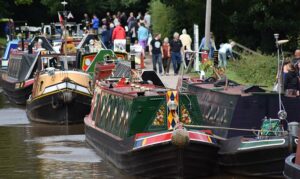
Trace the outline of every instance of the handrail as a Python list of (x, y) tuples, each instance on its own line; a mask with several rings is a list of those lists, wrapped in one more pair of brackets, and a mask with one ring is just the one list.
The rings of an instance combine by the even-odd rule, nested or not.
[[(234, 45), (244, 50), (245, 51), (246, 51), (255, 55), (261, 56), (263, 55), (255, 51), (250, 49), (251, 48), (248, 48), (245, 46), (234, 41), (232, 41), (236, 44)], [(241, 54), (235, 51), (233, 52), (239, 55), (241, 55)]]

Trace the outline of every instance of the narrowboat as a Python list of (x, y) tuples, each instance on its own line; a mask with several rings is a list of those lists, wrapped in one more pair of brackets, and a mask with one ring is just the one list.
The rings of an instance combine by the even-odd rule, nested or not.
[[(103, 62), (104, 60), (108, 61), (109, 60), (116, 59), (116, 57), (113, 51), (102, 47), (103, 46), (97, 35), (93, 34), (87, 34), (78, 45), (76, 48), (77, 48), (77, 52), (76, 56), (78, 63), (78, 69), (80, 69), (83, 71), (87, 72), (93, 76), (95, 71), (95, 65), (99, 62)], [(97, 44), (99, 45), (94, 45)]]
[(242, 175), (260, 177), (282, 177), (283, 172), (284, 168), (284, 162), (286, 157), (295, 151), (296, 145), (294, 136), (288, 135), (287, 131), (284, 131), (281, 125), (281, 121), (278, 119), (264, 119), (263, 122), (262, 128), (259, 132), (257, 136), (251, 137), (247, 137), (243, 136), (230, 138), (226, 140), (220, 141), (219, 162), (220, 167), (223, 171), (235, 174)]
[[(217, 153), (219, 149), (218, 139), (209, 130), (200, 130), (184, 127), (185, 124), (198, 125), (202, 124), (202, 118), (196, 96), (176, 91), (168, 90), (162, 86), (158, 86), (161, 82), (155, 72), (148, 71), (146, 75), (132, 77), (130, 81), (126, 78), (122, 78), (118, 81), (114, 81), (109, 79), (96, 82), (90, 113), (84, 118), (86, 140), (100, 155), (119, 169), (132, 176), (138, 176), (154, 178), (176, 178), (180, 177), (189, 178), (194, 178), (211, 175), (217, 170)], [(145, 80), (143, 77), (149, 77)]]
[(25, 104), (32, 90), (32, 85), (34, 81), (34, 73), (37, 67), (37, 63), (39, 55), (39, 53), (37, 54), (29, 54), (15, 55), (11, 55), (10, 61), (9, 63), (8, 70), (3, 72), (1, 76), (1, 85), (3, 89), (5, 96), (12, 102), (16, 104)]
[(49, 53), (54, 53), (54, 51), (49, 43), (45, 37), (41, 36), (38, 36), (31, 40), (31, 44), (38, 44), (36, 49), (32, 49), (32, 45), (28, 50), (27, 47), (24, 51), (15, 49), (11, 51), (8, 65), (8, 69), (6, 71), (2, 71), (1, 78), (1, 85), (3, 89), (4, 93), (10, 101), (16, 104), (25, 104), (28, 98), (31, 93), (34, 80), (34, 75), (39, 66), (38, 67), (40, 56)]
[[(73, 66), (76, 66), (76, 56), (48, 56), (50, 57), (44, 56), (43, 62), (47, 61), (49, 66), (37, 72), (34, 79), (34, 83), (31, 95), (27, 101), (26, 110), (27, 115), (30, 120), (38, 122), (63, 124), (68, 123), (76, 123), (83, 122), (84, 116), (88, 114), (90, 109), (90, 104), (92, 96), (92, 78), (86, 73), (78, 70)], [(64, 66), (59, 68), (59, 61)]]
[[(258, 86), (249, 86), (241, 85), (233, 81), (229, 80), (226, 86), (224, 81), (211, 82), (201, 81), (198, 79), (187, 79), (189, 78), (183, 80), (183, 85), (187, 91), (196, 94), (200, 107), (205, 125), (220, 127), (234, 128), (255, 129), (260, 129), (261, 125), (261, 119), (268, 118), (277, 118), (278, 112), (280, 110), (278, 93), (276, 92), (267, 91)], [(281, 97), (282, 104), (288, 114), (287, 119), (288, 122), (300, 122), (300, 112), (298, 108), (300, 105), (300, 98), (288, 97), (282, 94)], [(225, 138), (252, 135), (252, 132), (247, 132), (247, 131), (215, 129), (214, 134)]]

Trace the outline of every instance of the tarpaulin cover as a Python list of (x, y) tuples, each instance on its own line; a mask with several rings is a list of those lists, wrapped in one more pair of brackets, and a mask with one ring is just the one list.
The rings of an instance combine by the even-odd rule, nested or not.
[(27, 78), (31, 76), (30, 74), (33, 73), (34, 66), (37, 64), (37, 58), (38, 54), (24, 54), (21, 56), (12, 56), (9, 62), (8, 73), (9, 76), (15, 78), (19, 81), (23, 81)]

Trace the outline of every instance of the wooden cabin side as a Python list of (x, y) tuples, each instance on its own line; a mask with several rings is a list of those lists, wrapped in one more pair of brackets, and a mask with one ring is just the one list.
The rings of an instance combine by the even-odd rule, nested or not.
[(92, 81), (88, 74), (82, 72), (74, 71), (58, 71), (52, 70), (54, 71), (46, 71), (40, 72), (36, 75), (33, 89), (32, 96), (34, 98), (43, 95), (46, 91), (46, 93), (50, 93), (58, 90), (56, 86), (54, 85), (57, 85), (61, 83), (71, 81), (80, 87), (83, 87), (88, 89), (91, 94), (92, 92)]

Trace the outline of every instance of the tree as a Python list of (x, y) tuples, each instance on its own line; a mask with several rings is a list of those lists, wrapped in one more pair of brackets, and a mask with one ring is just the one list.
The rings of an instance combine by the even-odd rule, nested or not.
[(171, 7), (167, 7), (164, 3), (163, 5), (159, 0), (155, 0), (150, 3), (150, 11), (152, 15), (152, 22), (153, 26), (152, 28), (154, 33), (161, 33), (162, 35), (162, 37), (166, 37), (171, 36), (172, 33), (174, 33), (174, 24), (178, 24), (176, 23), (178, 22), (175, 16), (176, 14), (175, 10)]
[[(268, 54), (274, 52), (274, 42), (273, 33), (280, 33), (281, 38), (289, 38), (291, 42), (289, 43), (288, 50), (292, 50), (297, 47), (297, 40), (299, 32), (300, 22), (300, 11), (298, 10), (300, 7), (300, 2), (291, 0), (265, 0), (267, 1), (255, 0), (244, 1), (236, 0), (221, 0), (223, 1), (214, 0), (212, 7), (212, 26), (211, 28), (215, 35), (217, 43), (226, 42), (230, 39), (235, 40), (253, 49), (257, 49)], [(177, 30), (185, 26), (191, 28), (193, 23), (199, 24), (200, 30), (200, 34), (203, 34), (204, 27), (205, 11), (205, 1), (189, 0), (161, 0), (161, 2), (168, 6), (174, 8), (175, 16), (179, 23), (173, 26)]]
[(16, 5), (30, 5), (32, 2), (32, 0), (16, 0), (14, 1)]

